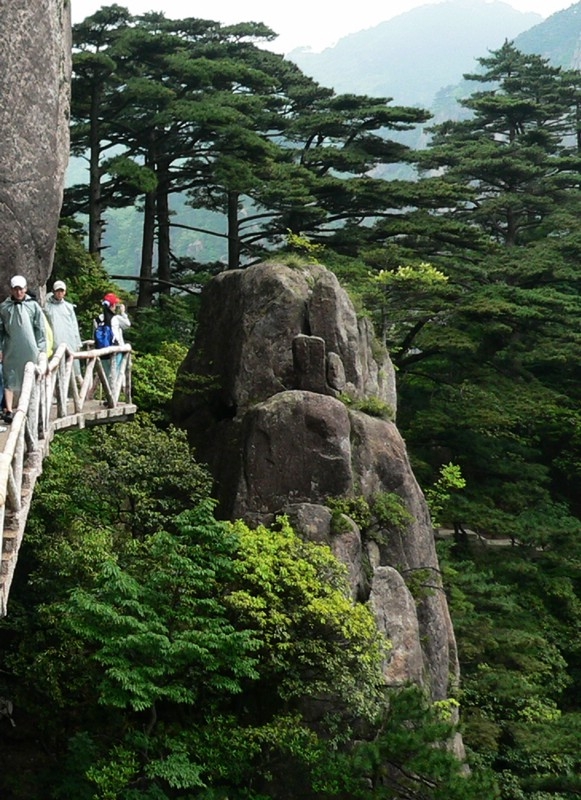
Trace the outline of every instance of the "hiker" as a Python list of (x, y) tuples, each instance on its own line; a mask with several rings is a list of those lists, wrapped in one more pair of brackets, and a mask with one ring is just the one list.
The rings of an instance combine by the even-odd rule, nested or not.
[(3, 365), (4, 389), (4, 409), (3, 418), (6, 423), (11, 423), (13, 418), (13, 406), (21, 391), (25, 364), (30, 361), (37, 363), (41, 353), (46, 353), (46, 339), (44, 317), (40, 305), (27, 294), (27, 282), (23, 276), (17, 275), (10, 280), (10, 296), (0, 304), (0, 359)]
[(117, 345), (125, 345), (123, 331), (130, 327), (131, 323), (127, 314), (125, 305), (122, 302), (114, 293), (107, 293), (104, 297), (102, 303), (102, 312), (97, 320), (112, 328), (112, 344)]
[[(131, 325), (125, 306), (113, 292), (105, 294), (102, 303), (102, 312), (95, 322), (95, 346), (99, 348), (114, 345), (125, 345), (123, 332)], [(108, 379), (112, 378), (109, 357), (105, 356), (104, 366)], [(115, 357), (115, 371), (120, 369), (123, 357), (123, 353), (117, 353)], [(125, 380), (123, 375), (122, 385), (124, 388)]]
[[(74, 305), (65, 299), (67, 288), (64, 281), (58, 280), (53, 283), (52, 292), (47, 295), (44, 311), (52, 329), (54, 340), (54, 349), (56, 350), (60, 344), (65, 343), (74, 353), (83, 349)], [(79, 377), (81, 373), (79, 360), (74, 360), (74, 375)]]

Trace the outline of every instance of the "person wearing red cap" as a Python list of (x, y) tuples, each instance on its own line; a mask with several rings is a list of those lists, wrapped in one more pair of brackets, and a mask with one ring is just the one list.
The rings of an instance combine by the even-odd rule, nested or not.
[(108, 293), (103, 297), (103, 302), (107, 302), (109, 306), (112, 310), (117, 306), (122, 304), (122, 301), (113, 293)]
[(102, 303), (102, 313), (99, 318), (104, 321), (106, 325), (111, 326), (115, 345), (124, 345), (124, 339), (123, 331), (130, 327), (131, 323), (127, 314), (125, 306), (118, 296), (111, 292), (104, 295)]
[[(114, 345), (124, 345), (124, 340), (123, 331), (130, 327), (131, 323), (126, 312), (125, 306), (121, 300), (112, 292), (104, 295), (102, 302), (102, 312), (99, 316), (100, 321), (111, 327)], [(114, 356), (117, 369), (119, 369), (123, 355), (120, 353)], [(110, 361), (106, 360), (103, 365), (108, 376), (110, 379)]]

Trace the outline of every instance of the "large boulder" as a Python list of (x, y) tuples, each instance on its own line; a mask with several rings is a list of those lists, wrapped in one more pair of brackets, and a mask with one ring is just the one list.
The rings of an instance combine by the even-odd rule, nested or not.
[[(280, 392), (290, 389), (318, 387), (331, 396), (342, 392), (356, 399), (372, 396), (395, 409), (396, 398), (394, 370), (386, 350), (375, 343), (368, 320), (358, 320), (350, 300), (334, 275), (320, 265), (292, 268), (278, 264), (262, 264), (243, 270), (225, 271), (212, 280), (204, 291), (196, 342), (180, 371), (188, 381), (179, 385), (174, 398), (174, 414), (189, 427), (200, 427), (194, 418), (203, 413), (208, 424), (242, 415), (247, 408)], [(312, 369), (307, 371), (296, 350), (308, 351), (304, 358), (309, 362), (309, 343)], [(314, 372), (317, 363), (324, 373)], [(325, 349), (321, 363), (321, 348)]]
[(310, 392), (298, 390), (279, 393), (249, 409), (245, 416), (241, 452), (242, 468), (239, 472), (237, 485), (232, 488), (231, 496), (234, 503), (229, 516), (246, 518), (271, 512), (297, 502), (323, 502), (326, 497), (351, 495), (353, 491), (349, 414), (344, 404), (334, 398)]
[[(287, 514), (295, 529), (306, 538), (328, 546), (346, 566), (353, 599), (371, 604), (380, 628), (391, 641), (391, 650), (383, 670), (387, 683), (398, 686), (412, 680), (426, 687), (434, 699), (445, 699), (459, 672), (454, 635), (440, 576), (431, 521), (426, 502), (411, 469), (404, 442), (393, 419), (396, 406), (394, 371), (386, 351), (375, 341), (369, 321), (358, 320), (351, 302), (334, 275), (319, 265), (296, 268), (270, 263), (218, 275), (203, 293), (198, 336), (179, 373), (173, 402), (174, 420), (186, 427), (199, 459), (209, 464), (222, 517), (242, 518), (252, 525), (272, 522), (276, 514)], [(404, 513), (401, 519), (377, 521), (373, 530), (365, 530), (345, 515), (335, 528), (328, 498), (361, 499), (371, 504), (382, 495), (397, 495)], [(383, 419), (363, 412), (365, 408), (382, 411)]]
[(10, 275), (23, 274), (32, 288), (43, 286), (51, 270), (63, 190), (64, 176), (69, 154), (69, 112), (71, 48), (70, 21), (70, 3), (62, 0), (4, 0), (0, 5), (0, 72), (2, 76), (2, 101), (0, 108), (0, 289), (3, 297), (8, 293)]

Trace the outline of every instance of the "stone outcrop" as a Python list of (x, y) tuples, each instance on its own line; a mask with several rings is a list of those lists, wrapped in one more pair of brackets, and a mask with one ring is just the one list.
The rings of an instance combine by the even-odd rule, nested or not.
[(2, 101), (0, 109), (0, 292), (6, 297), (11, 274), (26, 275), (30, 288), (43, 286), (51, 270), (66, 167), (69, 153), (70, 39), (70, 3), (66, 0), (4, 0), (0, 5), (0, 73), (2, 77)]
[[(286, 513), (297, 531), (312, 541), (327, 544), (347, 567), (353, 598), (370, 604), (380, 627), (391, 641), (392, 648), (384, 669), (385, 681), (392, 686), (414, 681), (426, 686), (434, 699), (445, 699), (458, 675), (455, 640), (440, 577), (431, 522), (425, 501), (410, 466), (405, 446), (394, 420), (396, 401), (394, 371), (387, 352), (375, 342), (369, 321), (357, 319), (351, 301), (332, 273), (317, 265), (293, 269), (279, 264), (264, 264), (246, 269), (221, 273), (204, 291), (197, 339), (180, 371), (173, 402), (174, 420), (187, 428), (198, 459), (207, 463), (214, 477), (221, 515), (230, 518), (244, 518), (249, 524), (268, 523), (279, 513)], [(338, 527), (327, 504), (328, 498), (364, 498), (370, 503), (384, 494), (397, 495), (405, 509), (403, 522), (385, 520), (366, 531), (346, 516)], [(365, 408), (381, 412), (382, 418), (365, 413)]]

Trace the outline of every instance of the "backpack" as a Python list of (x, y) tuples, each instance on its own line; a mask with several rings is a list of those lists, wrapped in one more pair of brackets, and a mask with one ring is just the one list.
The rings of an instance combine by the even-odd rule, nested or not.
[(43, 311), (43, 319), (45, 331), (46, 341), (46, 354), (48, 359), (50, 359), (54, 352), (54, 335), (49, 321), (45, 313)]
[(95, 325), (94, 336), (95, 348), (98, 349), (114, 346), (115, 342), (111, 325), (106, 324), (104, 320), (95, 319)]

